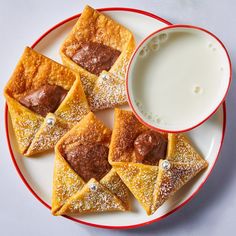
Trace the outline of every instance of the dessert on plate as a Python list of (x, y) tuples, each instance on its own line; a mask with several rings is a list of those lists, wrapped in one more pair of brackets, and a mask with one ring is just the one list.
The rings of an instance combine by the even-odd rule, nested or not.
[(82, 120), (60, 139), (55, 148), (54, 174), (53, 179), (52, 210), (53, 215), (71, 214), (95, 212), (112, 211), (117, 210), (124, 211), (129, 209), (128, 190), (116, 172), (108, 162), (109, 145), (112, 131), (96, 118), (94, 114), (90, 111)]
[(94, 111), (109, 108), (126, 103), (125, 80), (125, 74), (129, 60), (135, 48), (134, 38), (131, 32), (127, 29), (107, 16), (88, 6), (87, 5), (70, 33), (63, 43), (60, 50), (61, 57), (64, 64), (76, 72), (80, 74), (81, 80), (92, 111)]
[(135, 197), (146, 211), (148, 215), (153, 214), (166, 200), (191, 179), (202, 170), (208, 166), (207, 162), (198, 154), (184, 134), (171, 134), (159, 133), (146, 127), (139, 122), (131, 111), (115, 109), (115, 120), (113, 132), (111, 140), (109, 156), (109, 161), (120, 177)]
[(44, 56), (27, 46), (4, 90), (7, 103), (20, 153), (29, 156), (55, 148), (52, 196), (52, 207), (51, 211), (53, 215), (76, 214), (110, 211), (126, 211), (130, 209), (129, 190), (143, 207), (148, 215), (155, 213), (157, 209), (177, 191), (202, 170), (209, 165), (195, 149), (184, 134), (177, 134), (163, 133), (152, 130), (139, 122), (132, 112), (115, 108), (115, 119), (113, 132), (97, 119), (92, 111), (96, 111), (115, 107), (126, 103), (125, 75), (129, 60), (135, 48), (134, 37), (130, 31), (107, 16), (87, 6), (60, 48), (60, 53), (64, 66)]
[(73, 72), (69, 69), (42, 55), (30, 48), (26, 47), (11, 77), (4, 90), (4, 94), (6, 99), (20, 153), (26, 156), (30, 156), (37, 153), (52, 149), (59, 139), (85, 115), (90, 111), (80, 80), (79, 75)]

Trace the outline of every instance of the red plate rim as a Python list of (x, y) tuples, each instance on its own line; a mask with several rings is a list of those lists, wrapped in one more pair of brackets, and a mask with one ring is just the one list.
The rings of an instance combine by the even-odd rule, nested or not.
[[(110, 226), (98, 224), (90, 223), (85, 221), (79, 220), (69, 216), (62, 216), (64, 217), (78, 223), (84, 224), (90, 226), (101, 228), (110, 229), (126, 229), (135, 228), (148, 225), (161, 220), (172, 214), (181, 208), (193, 198), (202, 187), (210, 175), (214, 167), (219, 156), (220, 151), (224, 140), (226, 123), (226, 104), (224, 101), (223, 106), (223, 128), (221, 140), (219, 149), (215, 160), (213, 164), (211, 169), (206, 177), (195, 191), (182, 203), (174, 209), (162, 216), (152, 220), (143, 223), (126, 226)], [(23, 182), (36, 199), (37, 199), (45, 206), (51, 211), (51, 206), (46, 203), (45, 201), (40, 198), (27, 181), (20, 169), (15, 158), (11, 145), (8, 127), (8, 108), (6, 103), (5, 106), (5, 129), (7, 140), (7, 142), (11, 158), (18, 174)], [(145, 15), (158, 20), (166, 24), (171, 25), (171, 23), (149, 12), (137, 9), (129, 8), (114, 7), (110, 8), (100, 8), (96, 10), (103, 12), (110, 11), (124, 11), (133, 12)], [(55, 29), (64, 24), (74, 19), (80, 17), (81, 13), (73, 16), (62, 21), (51, 28), (38, 38), (31, 47), (34, 48), (44, 37)]]
[[(181, 24), (176, 24), (174, 25), (169, 25), (160, 29), (155, 31), (142, 40), (136, 48), (129, 62), (128, 67), (126, 74), (126, 93), (128, 98), (128, 102), (137, 119), (142, 123), (152, 129), (163, 132), (174, 133), (180, 133), (192, 130), (202, 124), (207, 120), (217, 111), (220, 106), (224, 101), (229, 90), (232, 79), (232, 67), (230, 58), (228, 52), (226, 48), (220, 39), (211, 32), (203, 28), (191, 25)], [(188, 28), (197, 30), (202, 31), (208, 34), (214, 38), (221, 46), (225, 52), (228, 60), (229, 72), (229, 77), (228, 81), (227, 88), (220, 102), (213, 110), (210, 114), (209, 114), (202, 120), (196, 124), (190, 127), (180, 130), (171, 130), (163, 129), (153, 126), (146, 122), (144, 120), (136, 111), (131, 100), (130, 95), (130, 90), (128, 84), (129, 75), (130, 67), (138, 50), (149, 38), (158, 33), (171, 28)]]

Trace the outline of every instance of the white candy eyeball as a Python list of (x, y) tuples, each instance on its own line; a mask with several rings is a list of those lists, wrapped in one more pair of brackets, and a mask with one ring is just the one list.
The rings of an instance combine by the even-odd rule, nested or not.
[(165, 170), (169, 170), (171, 166), (170, 162), (168, 160), (164, 160), (161, 164), (162, 168)]
[(97, 189), (97, 185), (95, 183), (91, 183), (89, 187), (91, 189), (89, 190), (96, 191)]
[(104, 74), (102, 74), (101, 77), (105, 82), (108, 78), (108, 75)]
[(54, 127), (55, 122), (55, 118), (51, 117), (47, 118), (46, 122), (48, 126), (52, 127), (53, 125)]

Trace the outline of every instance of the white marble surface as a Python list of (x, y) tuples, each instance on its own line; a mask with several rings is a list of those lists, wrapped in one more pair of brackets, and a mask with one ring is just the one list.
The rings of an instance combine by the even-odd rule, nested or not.
[[(26, 188), (14, 169), (7, 147), (4, 128), (4, 98), (0, 94), (0, 108), (1, 112), (0, 137), (1, 150), (0, 167), (0, 203), (0, 236), (31, 235), (77, 235), (85, 236), (97, 234), (104, 235), (176, 235), (235, 235), (236, 187), (236, 150), (235, 146), (236, 134), (236, 114), (235, 110), (236, 104), (236, 84), (234, 80), (227, 98), (227, 127), (225, 140), (220, 157), (212, 174), (205, 185), (194, 199), (180, 210), (162, 221), (143, 228), (128, 230), (109, 230), (99, 229), (77, 224), (60, 217), (52, 217), (49, 212)], [(236, 18), (236, 2), (232, 0), (217, 1), (213, 0), (140, 0), (132, 1), (122, 0), (118, 1), (110, 0), (91, 1), (59, 0), (43, 0), (39, 1), (27, 0), (0, 0), (0, 76), (0, 87), (2, 91), (25, 45), (30, 45), (44, 32), (49, 28), (60, 21), (81, 11), (86, 3), (98, 8), (120, 6), (137, 8), (152, 12), (174, 23), (181, 23), (197, 25), (208, 29), (217, 35), (225, 44), (229, 51), (234, 68), (236, 61), (236, 36), (235, 32)]]

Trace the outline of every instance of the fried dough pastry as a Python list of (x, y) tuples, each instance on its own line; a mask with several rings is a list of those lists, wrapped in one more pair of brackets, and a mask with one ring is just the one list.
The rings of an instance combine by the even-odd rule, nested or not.
[(64, 64), (76, 72), (80, 74), (81, 80), (92, 111), (94, 111), (109, 108), (126, 103), (127, 102), (125, 88), (125, 74), (129, 60), (135, 48), (135, 43), (133, 35), (130, 31), (107, 16), (99, 12), (88, 6), (87, 5), (70, 33), (63, 43), (60, 50), (61, 57)]
[(59, 139), (85, 115), (90, 111), (80, 80), (79, 75), (73, 72), (69, 69), (42, 55), (30, 48), (26, 47), (11, 77), (4, 90), (4, 94), (6, 99), (20, 153), (26, 156), (30, 156), (37, 153), (52, 149)]
[[(52, 206), (52, 214), (56, 215), (85, 213), (92, 212), (115, 211), (115, 210), (124, 211), (129, 209), (128, 190), (114, 169), (108, 164), (108, 152), (105, 150), (109, 148), (111, 135), (112, 131), (105, 126), (102, 122), (98, 120), (92, 112), (91, 112), (82, 119), (82, 120), (60, 139), (55, 148), (55, 157), (53, 183)], [(105, 162), (106, 158), (107, 165)]]
[[(115, 120), (113, 132), (111, 140), (109, 156), (109, 162), (132, 193), (146, 211), (148, 215), (152, 214), (171, 196), (179, 189), (202, 170), (208, 166), (207, 162), (200, 156), (190, 143), (184, 134), (162, 134), (163, 138), (167, 138), (168, 142), (165, 156), (163, 153), (163, 148), (157, 148), (162, 154), (158, 156), (153, 150), (153, 144), (158, 143), (152, 140), (152, 136), (147, 136), (148, 132), (154, 132), (140, 123), (131, 111), (115, 109)], [(135, 151), (135, 144), (140, 138), (142, 134), (145, 134), (143, 142), (143, 150), (146, 151), (149, 149), (156, 155), (158, 161), (146, 164), (144, 160), (148, 155), (144, 156), (144, 159), (140, 160)], [(158, 142), (159, 147), (164, 145), (164, 142)]]

